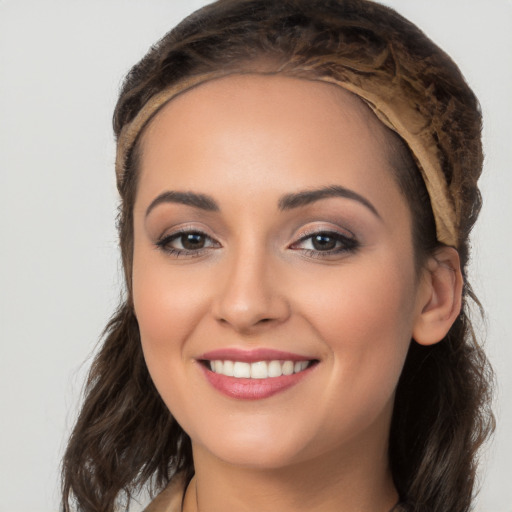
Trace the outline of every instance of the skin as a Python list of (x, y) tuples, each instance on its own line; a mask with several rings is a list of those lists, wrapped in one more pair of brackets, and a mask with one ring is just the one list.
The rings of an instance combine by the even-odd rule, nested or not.
[[(385, 129), (358, 99), (334, 85), (279, 76), (243, 75), (211, 81), (173, 99), (158, 113), (143, 134), (141, 166), (134, 216), (133, 299), (148, 369), (165, 403), (192, 440), (196, 475), (186, 495), (185, 511), (293, 511), (312, 510), (388, 512), (398, 499), (388, 467), (387, 446), (394, 393), (411, 338), (427, 344), (441, 340), (457, 310), (459, 282), (456, 253), (449, 250), (428, 262), (419, 275), (415, 270), (409, 207), (394, 180)], [(208, 350), (227, 348), (271, 348), (304, 355), (319, 362), (311, 372), (294, 387), (263, 400), (241, 400), (225, 396), (208, 384), (197, 358)], [(329, 197), (295, 208), (281, 210), (278, 203), (285, 195), (330, 186), (341, 186), (363, 197), (372, 207), (348, 197)], [(165, 200), (148, 210), (156, 198), (167, 191), (205, 193), (219, 205), (216, 212)], [(204, 249), (176, 255), (167, 251), (183, 248), (179, 236), (164, 247), (158, 243), (181, 229), (206, 233)], [(319, 232), (335, 232), (356, 242), (336, 242), (334, 250), (321, 252), (307, 236)]]

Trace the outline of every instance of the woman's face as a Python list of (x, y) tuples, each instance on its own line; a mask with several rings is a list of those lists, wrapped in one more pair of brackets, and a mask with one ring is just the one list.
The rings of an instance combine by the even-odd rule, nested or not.
[(385, 131), (360, 100), (334, 85), (279, 76), (244, 75), (210, 81), (173, 99), (153, 120), (143, 135), (140, 177), (134, 213), (133, 299), (146, 361), (156, 387), (175, 418), (192, 439), (195, 457), (199, 453), (234, 464), (264, 468), (279, 467), (331, 453), (362, 456), (362, 452), (385, 454), (394, 393), (422, 302), (422, 281), (415, 272), (409, 209), (394, 179)]

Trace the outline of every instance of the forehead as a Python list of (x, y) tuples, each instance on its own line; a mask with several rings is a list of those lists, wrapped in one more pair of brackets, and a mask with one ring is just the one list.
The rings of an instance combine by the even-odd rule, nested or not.
[(359, 98), (338, 86), (322, 82), (277, 75), (246, 74), (212, 80), (180, 94), (163, 107), (145, 129), (141, 141), (140, 175), (141, 194), (148, 195), (147, 200), (167, 188), (187, 190), (205, 188), (205, 192), (223, 194), (226, 190), (237, 191), (242, 198), (245, 191), (280, 192), (338, 184), (372, 195), (380, 193), (385, 188), (395, 187), (389, 156), (389, 136), (387, 130)]
[[(331, 128), (332, 122), (342, 119), (354, 124), (354, 137), (357, 137), (356, 129), (366, 128), (364, 131), (379, 143), (386, 143), (387, 131), (375, 115), (359, 97), (339, 86), (322, 81), (311, 80), (278, 74), (264, 74), (254, 73), (236, 74), (207, 81), (179, 94), (168, 102), (147, 125), (141, 138), (143, 148), (148, 137), (154, 137), (154, 133), (160, 131), (163, 125), (170, 126), (174, 120), (181, 123), (180, 129), (184, 130), (195, 124), (195, 128), (209, 124), (220, 124), (236, 115), (238, 124), (244, 119), (253, 133), (262, 123), (267, 131), (273, 128), (283, 127), (287, 119), (291, 123), (297, 120), (314, 119), (318, 124), (323, 123), (327, 130)], [(306, 127), (296, 123), (293, 127), (293, 132), (298, 133)], [(261, 108), (266, 105), (271, 105), (271, 111)], [(278, 119), (283, 122), (279, 127)]]

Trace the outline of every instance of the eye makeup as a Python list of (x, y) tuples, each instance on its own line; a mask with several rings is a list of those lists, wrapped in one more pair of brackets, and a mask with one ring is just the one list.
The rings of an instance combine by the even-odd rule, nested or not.
[[(299, 239), (288, 246), (290, 250), (302, 252), (305, 256), (313, 258), (321, 258), (330, 257), (344, 253), (353, 253), (361, 246), (354, 236), (348, 236), (334, 230), (316, 228), (303, 233)], [(198, 257), (213, 249), (217, 249), (222, 247), (219, 242), (202, 231), (186, 227), (161, 237), (154, 243), (157, 248), (170, 256), (178, 258), (191, 257)]]
[(202, 231), (185, 227), (174, 232), (163, 236), (158, 239), (155, 244), (158, 249), (169, 255), (177, 258), (190, 257), (197, 257), (202, 255), (209, 250), (221, 247), (220, 243)]
[(359, 242), (354, 237), (350, 237), (335, 231), (322, 229), (314, 231), (304, 235), (296, 242), (290, 245), (290, 249), (302, 251), (304, 255), (314, 258), (323, 258), (330, 257), (344, 253), (354, 253), (360, 246)]
[(368, 238), (377, 223), (373, 220), (376, 216), (361, 213), (360, 207), (355, 208), (351, 205), (357, 203), (336, 198), (325, 198), (304, 206), (287, 209), (277, 215), (283, 215), (281, 220), (274, 217), (268, 226), (255, 228), (253, 224), (233, 227), (231, 220), (227, 225), (223, 217), (228, 214), (228, 209), (221, 215), (218, 210), (211, 212), (188, 206), (168, 204), (162, 208), (157, 206), (146, 219), (146, 228), (154, 246), (165, 254), (175, 259), (196, 258), (209, 255), (213, 250), (227, 247), (234, 233), (249, 229), (268, 230), (268, 240), (277, 241), (277, 246), (310, 259), (323, 259), (332, 261), (355, 253), (364, 245), (368, 245)]

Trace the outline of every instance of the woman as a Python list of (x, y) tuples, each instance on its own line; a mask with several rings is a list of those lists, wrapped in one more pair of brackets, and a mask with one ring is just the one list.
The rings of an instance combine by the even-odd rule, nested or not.
[(492, 429), (488, 392), (489, 366), (473, 336), (466, 309), (473, 296), (467, 280), (468, 236), (481, 207), (477, 184), (482, 162), (479, 104), (453, 62), (418, 29), (391, 10), (369, 1), (221, 0), (196, 12), (163, 38), (127, 76), (116, 108), (114, 126), (118, 141), (116, 170), (121, 202), (119, 227), (127, 290), (125, 300), (107, 327), (104, 344), (92, 367), (83, 408), (65, 455), (63, 469), (64, 511), (74, 499), (79, 510), (114, 510), (115, 503), (146, 484), (163, 490), (147, 510), (219, 511), (224, 510), (468, 511), (471, 507), (478, 449)]

